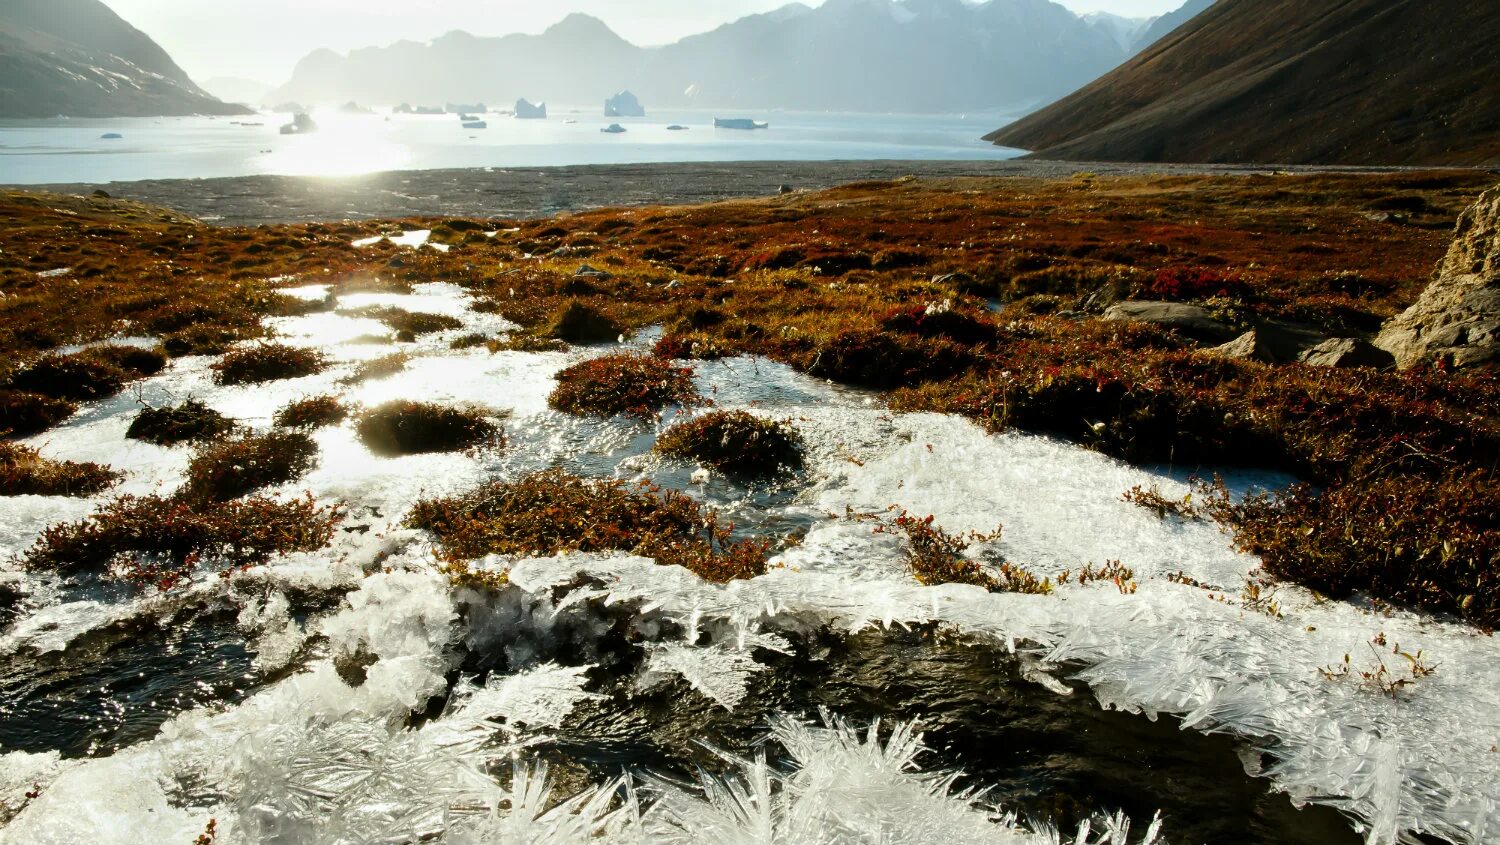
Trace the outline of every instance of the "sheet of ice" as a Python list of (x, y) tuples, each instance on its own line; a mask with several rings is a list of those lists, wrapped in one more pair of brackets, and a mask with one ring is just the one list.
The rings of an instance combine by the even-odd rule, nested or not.
[[(1420, 830), (1468, 844), (1500, 838), (1500, 660), (1493, 640), (1464, 627), (1405, 613), (1382, 615), (1279, 587), (1280, 618), (1244, 606), (1234, 598), (1257, 560), (1232, 552), (1227, 538), (1211, 525), (1159, 520), (1119, 498), (1131, 486), (1156, 484), (1169, 496), (1185, 492), (1180, 471), (1133, 468), (1066, 443), (1018, 434), (992, 436), (956, 417), (886, 413), (871, 395), (827, 385), (761, 359), (697, 364), (697, 385), (720, 405), (794, 420), (809, 446), (808, 489), (764, 517), (814, 520), (811, 532), (764, 577), (720, 587), (637, 558), (575, 558), (522, 561), (509, 574), (531, 611), (459, 614), (444, 580), (426, 570), (429, 556), (394, 527), (417, 496), (457, 492), (485, 480), (560, 464), (603, 476), (643, 474), (661, 468), (644, 456), (661, 424), (583, 420), (550, 412), (545, 403), (557, 369), (606, 349), (540, 354), (450, 350), (445, 332), (396, 347), (414, 356), (405, 372), (351, 388), (339, 384), (356, 362), (393, 349), (346, 342), (388, 329), (378, 323), (329, 312), (270, 322), (288, 341), (323, 348), (338, 363), (324, 374), (253, 387), (218, 387), (209, 377), (209, 359), (185, 359), (137, 386), (142, 400), (158, 405), (194, 397), (254, 428), (291, 400), (330, 392), (367, 406), (394, 398), (481, 405), (508, 414), (509, 448), (501, 452), (377, 459), (360, 445), (350, 424), (318, 431), (321, 468), (279, 491), (342, 501), (369, 535), (348, 535), (326, 554), (293, 556), (248, 574), (273, 589), (326, 579), (329, 589), (349, 589), (367, 570), (390, 569), (363, 581), (346, 611), (318, 625), (334, 653), (362, 650), (379, 656), (360, 689), (350, 690), (325, 661), (226, 712), (179, 716), (156, 740), (68, 769), (0, 835), (2, 842), (192, 841), (211, 814), (225, 821), (224, 841), (327, 841), (341, 823), (352, 840), (455, 823), (451, 808), (462, 803), (507, 831), (498, 785), (479, 774), (498, 748), (455, 749), (395, 726), (446, 684), (459, 643), (507, 637), (515, 665), (539, 666), (553, 625), (588, 625), (594, 604), (630, 605), (656, 671), (678, 673), (720, 705), (732, 708), (757, 669), (755, 649), (782, 648), (797, 631), (931, 623), (1023, 651), (1039, 670), (1085, 681), (1104, 706), (1182, 717), (1190, 729), (1234, 733), (1267, 755), (1266, 777), (1297, 799), (1333, 804), (1362, 820), (1377, 845)], [(991, 595), (969, 587), (919, 588), (903, 570), (898, 539), (840, 517), (846, 510), (883, 511), (893, 505), (934, 519), (949, 532), (1005, 530), (992, 552), (1046, 575), (1117, 559), (1136, 571), (1140, 589), (1126, 596), (1109, 584), (1061, 586), (1052, 596)], [(60, 428), (29, 441), (51, 458), (105, 462), (128, 473), (118, 492), (171, 492), (191, 453), (123, 440), (138, 405), (134, 392), (87, 406)], [(7, 650), (60, 648), (84, 630), (151, 609), (151, 601), (59, 600), (44, 581), (25, 575), (41, 591), (37, 609), (5, 632)], [(24, 497), (0, 500), (0, 555), (24, 551), (47, 524), (87, 514), (96, 501)], [(705, 830), (709, 816), (743, 822), (738, 838), (825, 824), (764, 815), (770, 804), (738, 801), (768, 775), (748, 760), (739, 780), (696, 809)], [(1380, 636), (1439, 668), (1394, 698), (1320, 672), (1349, 655), (1359, 669), (1405, 660), (1371, 643)], [(499, 332), (512, 328), (468, 311), (457, 287), (425, 284), (409, 295), (355, 295), (339, 305), (380, 304), (461, 317), (465, 331)], [(245, 619), (252, 636), (282, 636), (288, 650), (312, 632), (288, 629), (282, 609), (259, 607)], [(754, 512), (759, 501), (717, 478), (695, 489), (697, 496), (740, 496), (731, 507)], [(662, 809), (650, 841), (700, 841)], [(200, 782), (220, 798), (185, 803), (161, 785)], [(896, 807), (924, 819), (906, 784), (887, 785)], [(858, 827), (876, 818), (863, 803), (831, 817)], [(1217, 589), (1205, 591), (1166, 580), (1179, 570)], [(554, 693), (587, 693), (577, 681), (555, 676)], [(1231, 476), (1231, 487), (1274, 481), (1262, 475)], [(612, 816), (610, 837), (636, 823)], [(686, 629), (694, 636), (661, 641), (662, 631)], [(532, 642), (517, 640), (517, 626), (530, 626)], [(974, 831), (955, 820), (955, 842)], [(483, 690), (503, 690), (511, 680), (499, 677)], [(986, 836), (1012, 835), (987, 821)]]
[(404, 232), (400, 235), (378, 236), (356, 240), (351, 243), (354, 247), (361, 248), (375, 245), (383, 240), (397, 246), (416, 249), (427, 246), (442, 252), (448, 252), (451, 246), (430, 241), (431, 230), (413, 230)]

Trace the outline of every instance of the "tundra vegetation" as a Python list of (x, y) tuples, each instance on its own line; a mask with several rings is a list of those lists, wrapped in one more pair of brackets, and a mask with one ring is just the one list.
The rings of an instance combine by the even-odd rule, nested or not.
[(460, 451), (483, 446), (500, 446), (504, 444), (504, 431), (482, 410), (474, 408), (455, 408), (430, 403), (396, 400), (366, 411), (357, 420), (356, 429), (363, 443), (375, 454), (390, 457), (405, 455)]
[(767, 419), (742, 411), (713, 411), (690, 421), (674, 425), (657, 439), (655, 449), (662, 454), (686, 460), (696, 461), (726, 473), (744, 477), (767, 477), (794, 471), (802, 467), (804, 450), (801, 438), (789, 422)]
[[(44, 430), (131, 377), (119, 362), (59, 362), (60, 346), (142, 334), (160, 338), (168, 355), (240, 350), (218, 366), (224, 384), (308, 374), (324, 362), (266, 344), (265, 318), (312, 307), (274, 289), (314, 277), (337, 292), (409, 290), (412, 283), (446, 279), (468, 289), (475, 309), (505, 317), (522, 331), (487, 344), (493, 349), (552, 349), (573, 324), (607, 323), (622, 334), (663, 326), (653, 355), (611, 356), (564, 371), (552, 404), (572, 414), (654, 416), (667, 405), (697, 402), (687, 361), (753, 353), (850, 386), (880, 390), (893, 410), (960, 413), (993, 431), (1017, 429), (1060, 436), (1128, 461), (1192, 466), (1250, 462), (1295, 473), (1308, 485), (1241, 503), (1196, 497), (1278, 576), (1336, 596), (1355, 592), (1462, 617), (1486, 627), (1500, 623), (1500, 492), (1500, 379), (1493, 370), (1339, 368), (1229, 357), (1186, 335), (1158, 326), (1100, 319), (1123, 299), (1194, 304), (1233, 332), (1290, 322), (1335, 337), (1366, 338), (1416, 299), (1451, 240), (1453, 221), (1494, 178), (1481, 173), (1395, 173), (871, 182), (771, 199), (675, 208), (604, 209), (546, 219), (475, 221), (495, 238), (464, 238), (448, 252), (350, 245), (387, 227), (432, 228), (431, 220), (225, 228), (125, 202), (11, 193), (0, 195), (8, 225), (0, 235), (0, 427), (20, 436)], [(23, 374), (39, 366), (72, 373), (54, 388)], [(605, 271), (579, 276), (582, 260)]]

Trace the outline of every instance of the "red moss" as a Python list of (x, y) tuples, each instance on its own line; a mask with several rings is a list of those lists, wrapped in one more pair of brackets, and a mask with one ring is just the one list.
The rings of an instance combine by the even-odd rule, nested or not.
[(29, 569), (67, 573), (82, 569), (106, 569), (119, 577), (168, 589), (176, 585), (202, 563), (240, 568), (263, 563), (278, 554), (317, 551), (328, 544), (341, 517), (336, 509), (318, 507), (310, 497), (285, 503), (262, 497), (206, 505), (177, 499), (125, 496), (107, 503), (84, 521), (50, 526), (22, 560)]
[(497, 482), (460, 497), (418, 502), (406, 524), (435, 533), (443, 557), (451, 561), (473, 560), (490, 554), (521, 555), (548, 555), (570, 552), (623, 551), (650, 557), (663, 565), (680, 565), (708, 580), (722, 582), (764, 574), (769, 542), (732, 539), (733, 526), (721, 524), (715, 511), (706, 511), (681, 492), (621, 482), (588, 480), (553, 470), (529, 475), (513, 482)]
[(554, 409), (575, 415), (605, 418), (626, 415), (646, 419), (653, 418), (668, 404), (692, 405), (697, 399), (692, 370), (655, 356), (629, 353), (622, 353), (591, 359), (563, 370), (557, 375), (558, 387), (549, 395), (549, 403)]

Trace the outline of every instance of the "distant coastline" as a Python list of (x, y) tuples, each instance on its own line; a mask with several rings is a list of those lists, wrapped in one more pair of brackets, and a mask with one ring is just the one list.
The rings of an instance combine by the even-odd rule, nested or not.
[(681, 163), (601, 165), (505, 169), (475, 168), (387, 172), (339, 179), (275, 176), (29, 185), (24, 188), (82, 195), (102, 188), (114, 196), (169, 207), (219, 225), (442, 216), (525, 218), (604, 207), (693, 204), (777, 194), (783, 185), (794, 190), (820, 189), (859, 181), (919, 178), (997, 177), (1065, 178), (1084, 170), (1101, 176), (1153, 174), (1200, 175), (1294, 172), (1400, 172), (1413, 168), (1276, 167), (1243, 165), (1104, 164), (1015, 159), (1007, 160), (941, 161), (883, 160), (858, 161)]

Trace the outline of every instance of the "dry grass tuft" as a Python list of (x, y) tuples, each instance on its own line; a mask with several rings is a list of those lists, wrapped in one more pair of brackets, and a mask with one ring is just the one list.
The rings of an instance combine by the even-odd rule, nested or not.
[(273, 343), (262, 343), (228, 353), (212, 367), (215, 383), (226, 386), (256, 384), (272, 381), (310, 376), (321, 372), (328, 366), (325, 356), (316, 350)]
[(800, 437), (789, 422), (768, 420), (743, 411), (715, 411), (688, 422), (675, 425), (658, 438), (655, 449), (665, 455), (699, 462), (726, 473), (747, 477), (768, 477), (798, 470), (803, 464), (803, 445)]
[(395, 456), (459, 451), (488, 445), (501, 446), (504, 442), (504, 431), (478, 409), (449, 407), (428, 403), (396, 400), (367, 411), (358, 420), (357, 431), (363, 443), (376, 455)]
[(235, 428), (235, 423), (199, 401), (189, 399), (180, 406), (165, 408), (145, 408), (133, 420), (125, 436), (129, 438), (168, 447), (187, 442), (213, 440), (228, 434)]
[(59, 462), (45, 458), (29, 447), (0, 440), (0, 496), (20, 496), (24, 495), (86, 497), (100, 493), (118, 481), (121, 475), (107, 467), (92, 463)]
[(588, 480), (553, 470), (532, 474), (513, 482), (496, 482), (463, 496), (418, 502), (406, 524), (435, 533), (444, 559), (457, 562), (493, 555), (546, 555), (570, 552), (623, 551), (650, 557), (663, 565), (680, 565), (708, 580), (720, 583), (764, 574), (769, 542), (732, 539), (732, 526), (721, 525), (715, 511), (704, 511), (695, 501), (680, 492), (622, 482)]
[(261, 564), (278, 554), (315, 551), (329, 544), (342, 515), (335, 509), (318, 507), (310, 497), (285, 503), (262, 497), (219, 503), (194, 503), (175, 498), (125, 496), (109, 502), (84, 521), (50, 526), (22, 559), (28, 569), (66, 573), (84, 569), (104, 569), (121, 578), (140, 584), (151, 584), (165, 590), (179, 584), (201, 564), (208, 563), (235, 568)]
[(264, 487), (296, 481), (317, 465), (318, 445), (305, 433), (293, 431), (273, 431), (265, 434), (250, 434), (203, 447), (194, 455), (187, 472), (186, 482), (177, 496), (188, 502), (224, 502), (239, 498)]
[(319, 396), (296, 401), (278, 411), (273, 420), (277, 427), (309, 430), (340, 424), (350, 416), (352, 410), (335, 396)]
[(25, 437), (40, 433), (64, 421), (78, 409), (73, 402), (28, 392), (0, 389), (0, 437)]
[(653, 418), (669, 404), (690, 405), (698, 401), (691, 368), (674, 365), (671, 361), (651, 355), (621, 353), (588, 360), (565, 369), (557, 375), (558, 386), (548, 398), (551, 408), (574, 415), (607, 418), (624, 415), (645, 419)]

